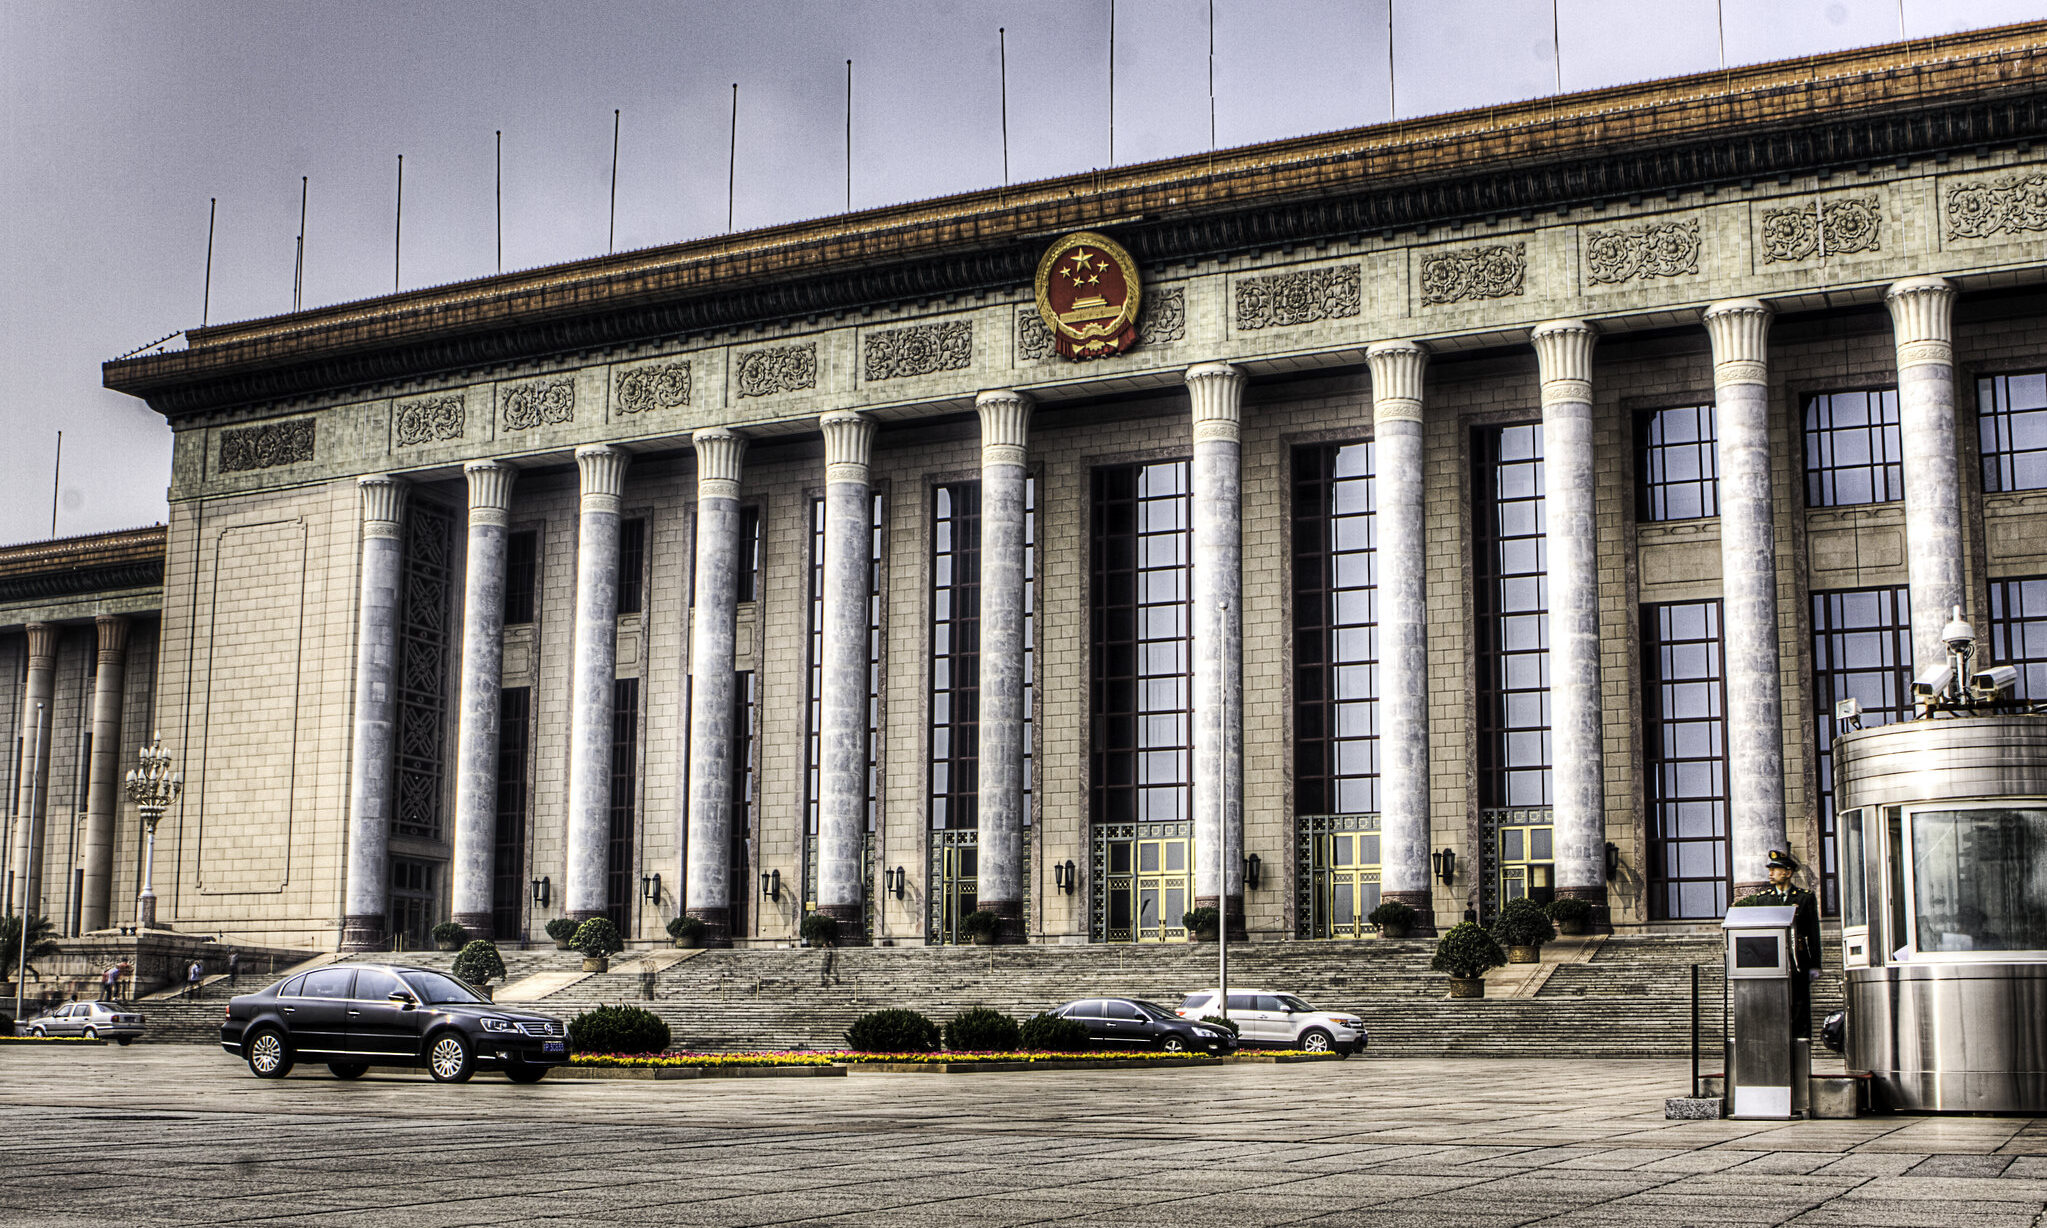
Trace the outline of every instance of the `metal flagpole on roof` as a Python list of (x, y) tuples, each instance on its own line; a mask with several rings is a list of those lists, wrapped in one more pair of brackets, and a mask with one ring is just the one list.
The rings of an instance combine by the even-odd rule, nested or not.
[(402, 247), (403, 154), (397, 155), (397, 185), (394, 227), (394, 293), (398, 292), (400, 281), (400, 263)]
[(728, 156), (728, 233), (733, 231), (736, 169), (736, 133), (737, 103), (739, 88), (738, 83), (733, 83), (732, 90), (730, 137)]
[(495, 178), (494, 199), (496, 219), (496, 250), (497, 272), (502, 274), (502, 130), (495, 130)]
[(621, 110), (614, 108), (614, 140), (610, 184), (609, 219), (608, 226), (607, 253), (615, 251), (615, 228), (616, 198)]
[(1007, 118), (1006, 36), (1006, 28), (999, 27), (998, 32), (1001, 100), (1001, 118), (1003, 161), (1003, 180), (1005, 187), (1010, 183), (1009, 144)]
[(202, 303), (202, 328), (206, 325), (210, 316), (210, 290), (211, 268), (214, 246), (215, 224), (217, 216), (217, 197), (209, 200), (209, 224)]
[(845, 156), (845, 206), (847, 213), (851, 213), (852, 156), (853, 60), (849, 58), (846, 62)]

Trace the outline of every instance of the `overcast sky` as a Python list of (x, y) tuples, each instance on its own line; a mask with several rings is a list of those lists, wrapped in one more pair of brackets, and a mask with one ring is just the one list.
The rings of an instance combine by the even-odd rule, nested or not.
[[(569, 0), (330, 0), (0, 0), (0, 543), (44, 538), (50, 531), (56, 432), (65, 433), (58, 532), (65, 535), (153, 523), (165, 518), (171, 433), (142, 402), (100, 388), (100, 363), (201, 321), (209, 198), (219, 198), (209, 316), (217, 324), (290, 310), (302, 175), (310, 180), (303, 291), (307, 308), (391, 291), (396, 160), (404, 154), (403, 289), (496, 272), (493, 133), (503, 130), (503, 262), (511, 271), (605, 252), (614, 109), (622, 111), (615, 247), (643, 248), (724, 231), (732, 83), (739, 83), (735, 216), (741, 230), (845, 209), (845, 60), (855, 61), (852, 202), (856, 209), (995, 185), (1003, 179), (997, 27), (1007, 27), (1011, 179), (1022, 182), (1108, 164), (1108, 0), (685, 0), (579, 4)], [(1223, 147), (1384, 121), (1389, 115), (1386, 0), (1214, 0), (1216, 136)], [(1553, 93), (1551, 0), (1395, 0), (1398, 113), (1411, 116)], [(1119, 165), (1208, 147), (1208, 0), (1116, 0), (1114, 159)], [(1583, 89), (1714, 68), (1721, 62), (1715, 0), (1560, 0), (1562, 88)], [(1726, 62), (1738, 64), (1889, 41), (1899, 36), (1900, 0), (1723, 0)], [(2047, 16), (2047, 0), (1902, 0), (1904, 30), (1913, 37)]]

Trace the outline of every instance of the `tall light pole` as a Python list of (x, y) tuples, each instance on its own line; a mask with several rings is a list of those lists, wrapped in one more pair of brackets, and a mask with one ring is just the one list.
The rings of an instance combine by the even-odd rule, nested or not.
[(141, 767), (128, 771), (123, 787), (127, 798), (138, 806), (145, 825), (146, 836), (145, 855), (137, 912), (137, 929), (168, 928), (158, 925), (156, 918), (156, 899), (153, 889), (153, 853), (156, 828), (167, 809), (176, 803), (182, 792), (182, 775), (171, 767), (171, 755), (161, 746), (161, 737), (159, 732), (140, 753)]
[[(1220, 689), (1218, 718), (1219, 778), (1220, 783), (1216, 837), (1218, 866), (1217, 895), (1219, 974), (1218, 1004), (1221, 1018), (1228, 1022), (1228, 947), (1227, 884), (1230, 781), (1229, 777), (1230, 753), (1228, 744), (1230, 700), (1229, 679), (1226, 674)], [(1220, 602), (1217, 621), (1218, 641), (1222, 638), (1220, 632), (1227, 624), (1229, 602)]]

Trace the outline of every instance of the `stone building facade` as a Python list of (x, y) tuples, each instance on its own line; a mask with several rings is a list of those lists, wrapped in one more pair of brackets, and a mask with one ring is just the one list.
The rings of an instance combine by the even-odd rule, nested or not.
[[(1707, 923), (1787, 845), (1833, 896), (1826, 749), (1836, 699), (1859, 697), (1868, 722), (1900, 711), (1957, 605), (2047, 699), (2047, 272), (2046, 25), (2029, 25), (1343, 132), (657, 249), (188, 333), (188, 348), (107, 364), (106, 384), (146, 399), (177, 431), (152, 708), (190, 783), (161, 843), (157, 892), (170, 923), (314, 945), (414, 942), (445, 917), (515, 940), (557, 915), (609, 914), (644, 941), (685, 910), (734, 943), (791, 942), (808, 910), (891, 944), (958, 941), (972, 912), (1033, 943), (1178, 940), (1188, 908), (1215, 903), (1253, 940), (1361, 936), (1381, 899), (1406, 901), (1439, 926), (1517, 895), (1582, 897), (1618, 928)], [(1054, 238), (1101, 231), (1134, 255), (1145, 304), (1128, 351), (1079, 363), (1059, 356), (1033, 298), (1032, 269)]]

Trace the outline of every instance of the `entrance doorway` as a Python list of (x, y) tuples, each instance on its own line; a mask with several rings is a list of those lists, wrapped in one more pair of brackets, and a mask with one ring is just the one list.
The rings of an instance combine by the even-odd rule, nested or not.
[(1515, 899), (1526, 898), (1544, 906), (1554, 900), (1553, 827), (1548, 824), (1526, 824), (1522, 825), (1503, 825), (1497, 830), (1498, 900), (1501, 905)]
[(933, 897), (931, 941), (950, 945), (969, 940), (961, 928), (963, 919), (976, 910), (978, 902), (978, 865), (977, 830), (968, 829), (933, 832)]
[(388, 922), (393, 950), (429, 950), (432, 945), (431, 931), (439, 915), (436, 887), (438, 864), (426, 861), (394, 857), (391, 861), (391, 877)]
[(1106, 847), (1106, 918), (1103, 941), (1151, 943), (1186, 940), (1187, 934), (1182, 918), (1192, 905), (1191, 838), (1184, 835), (1160, 835), (1108, 841)]
[(1358, 938), (1375, 932), (1368, 918), (1381, 901), (1380, 837), (1374, 833), (1328, 833), (1316, 839), (1313, 868), (1316, 879), (1314, 931), (1316, 938)]

